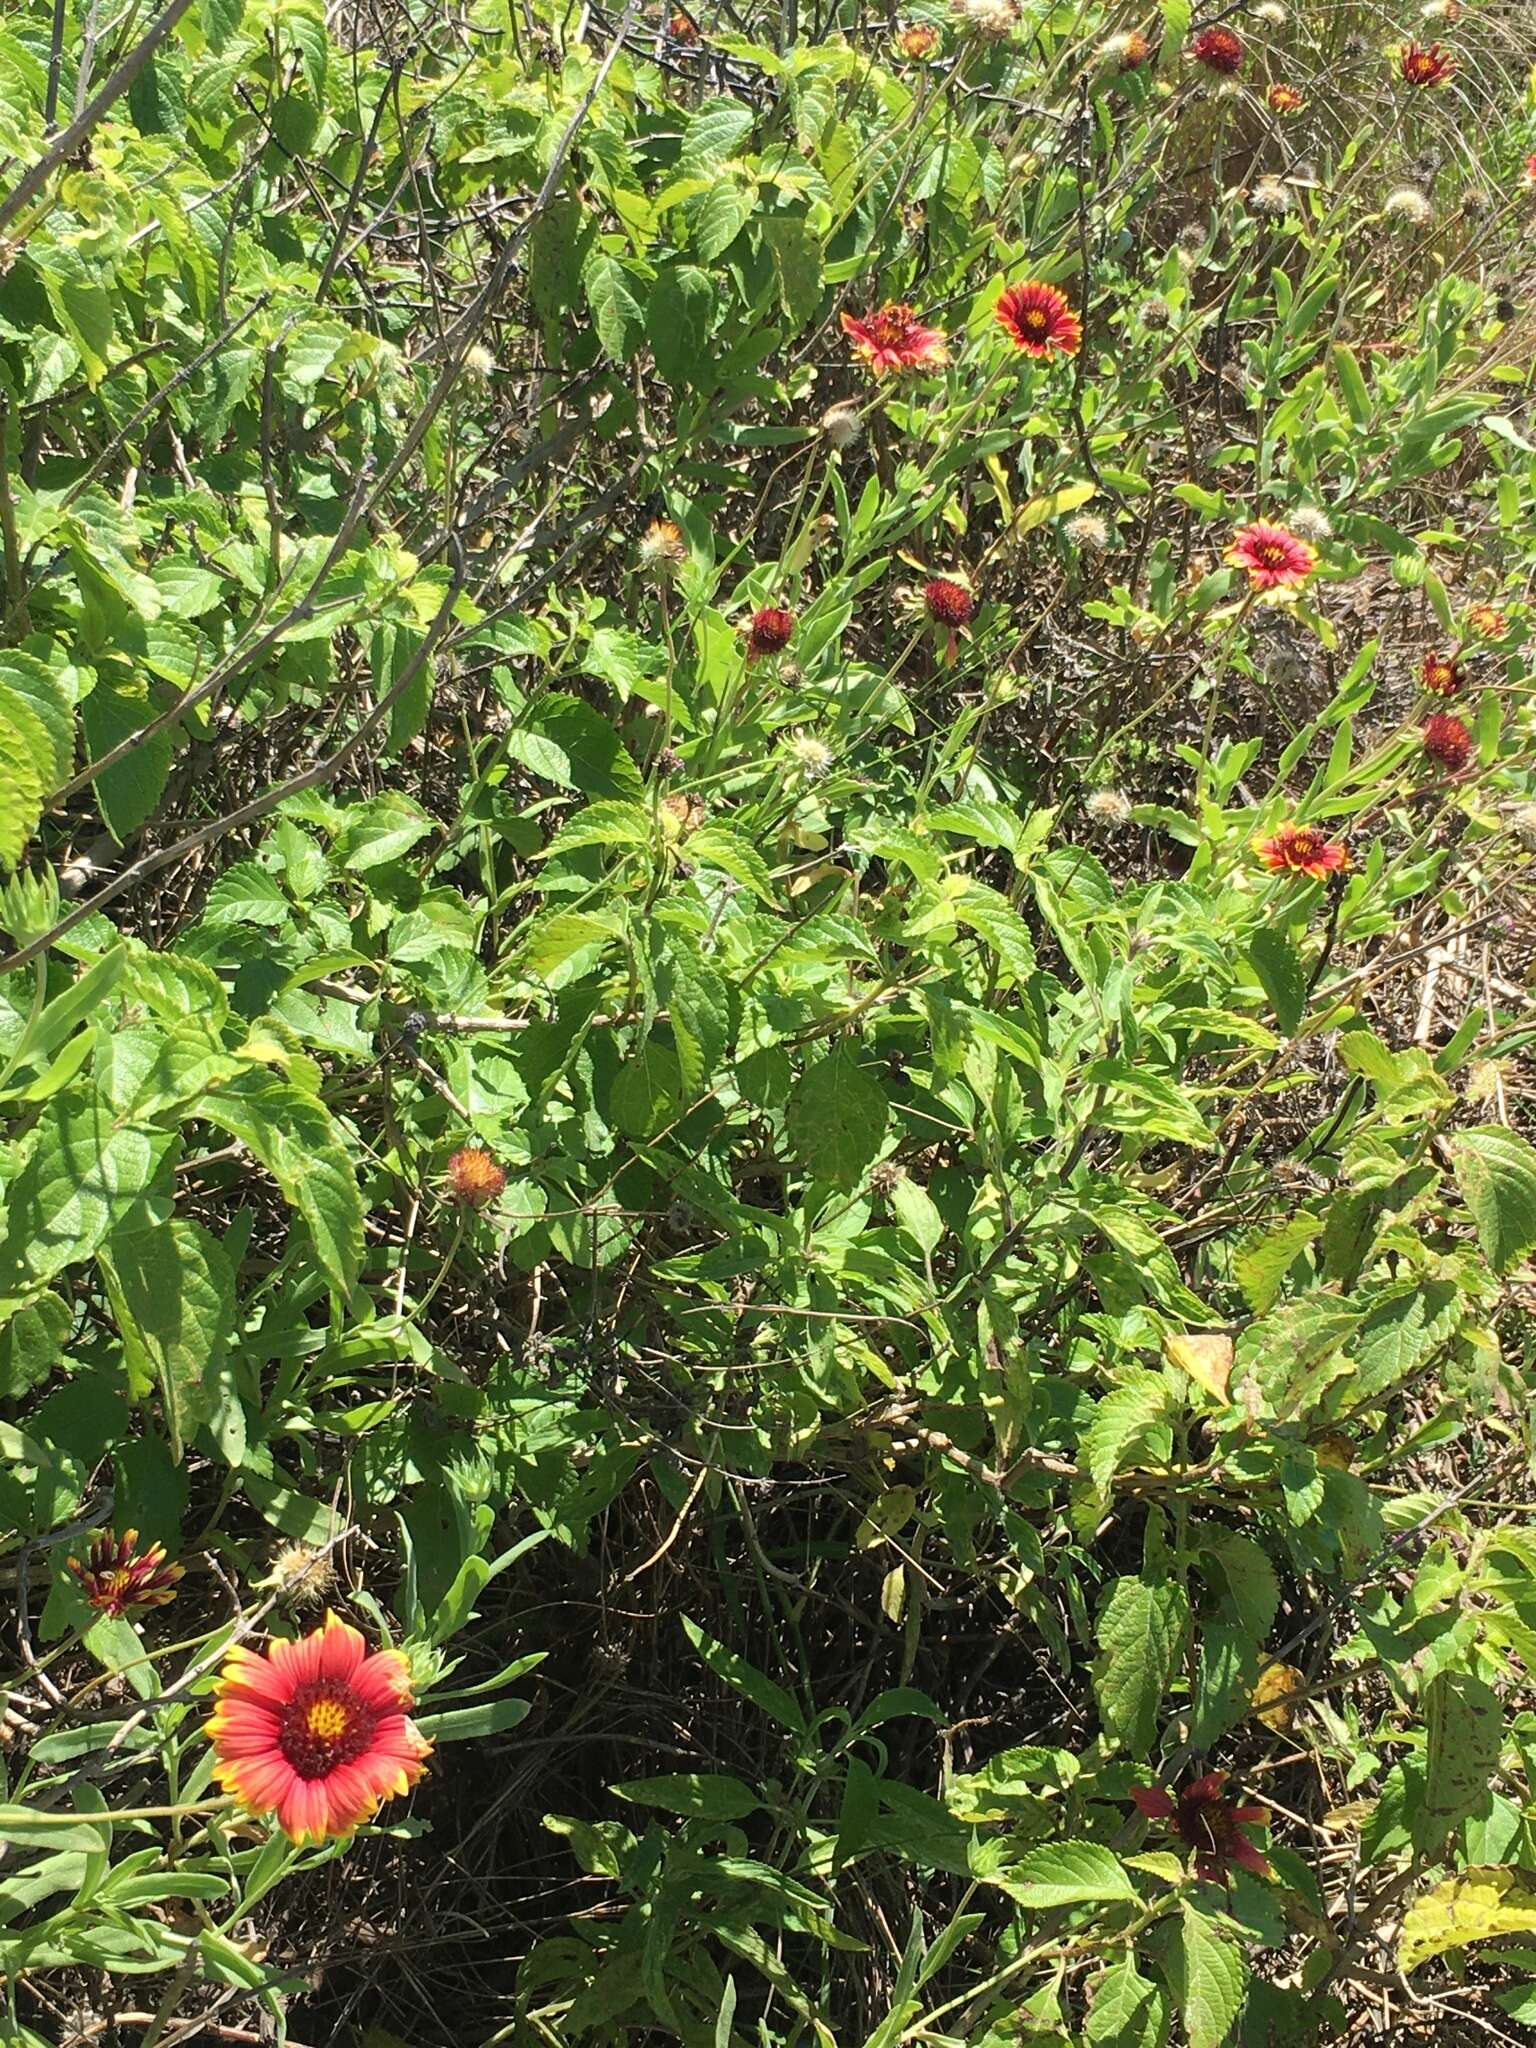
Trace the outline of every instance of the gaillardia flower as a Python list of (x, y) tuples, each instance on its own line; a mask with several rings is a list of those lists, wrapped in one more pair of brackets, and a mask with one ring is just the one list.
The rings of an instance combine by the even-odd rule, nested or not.
[(996, 304), (995, 319), (1003, 326), (1018, 349), (1037, 359), (1047, 359), (1054, 353), (1075, 355), (1083, 338), (1080, 320), (1061, 291), (1043, 282), (1029, 281), (1005, 289)]
[(138, 1531), (130, 1528), (115, 1540), (109, 1532), (99, 1532), (90, 1540), (84, 1561), (71, 1557), (65, 1561), (68, 1569), (79, 1582), (90, 1605), (106, 1617), (119, 1618), (137, 1608), (151, 1608), (171, 1602), (184, 1567), (167, 1563), (165, 1548), (157, 1542), (138, 1553)]
[(862, 319), (842, 311), (840, 322), (851, 343), (855, 354), (877, 376), (947, 363), (949, 358), (944, 336), (939, 330), (922, 325), (909, 304), (889, 302)]
[(1295, 86), (1284, 83), (1274, 83), (1268, 89), (1266, 95), (1267, 104), (1272, 112), (1283, 117), (1295, 115), (1304, 110), (1306, 104), (1304, 96)]
[(1454, 654), (1431, 652), (1425, 656), (1420, 669), (1420, 680), (1422, 688), (1431, 694), (1448, 697), (1459, 693), (1463, 680), (1461, 665)]
[(1100, 62), (1107, 68), (1111, 68), (1123, 73), (1131, 73), (1141, 68), (1151, 54), (1151, 47), (1146, 37), (1138, 31), (1133, 30), (1110, 36), (1100, 47), (1098, 54)]
[(781, 652), (787, 645), (794, 631), (795, 617), (794, 612), (778, 607), (766, 606), (756, 610), (752, 615), (747, 628), (746, 657), (749, 664)]
[(1260, 1805), (1237, 1805), (1224, 1792), (1228, 1773), (1214, 1770), (1185, 1787), (1176, 1797), (1159, 1787), (1132, 1787), (1131, 1798), (1145, 1817), (1168, 1821), (1172, 1833), (1194, 1850), (1196, 1875), (1208, 1881), (1228, 1883), (1234, 1864), (1262, 1878), (1273, 1875), (1265, 1855), (1243, 1830), (1268, 1823), (1270, 1810)]
[(1318, 565), (1317, 549), (1284, 526), (1258, 519), (1238, 531), (1222, 557), (1228, 565), (1246, 571), (1252, 591), (1262, 593), (1276, 588), (1298, 588)]
[(1467, 763), (1473, 744), (1471, 732), (1461, 719), (1451, 714), (1435, 713), (1425, 720), (1421, 730), (1422, 749), (1429, 757), (1451, 773), (1459, 772)]
[(432, 1745), (408, 1718), (413, 1699), (409, 1666), (398, 1650), (369, 1653), (362, 1634), (328, 1611), (322, 1626), (299, 1640), (273, 1639), (264, 1654), (233, 1645), (214, 1688), (217, 1705), (203, 1728), (215, 1748), (214, 1778), (252, 1813), (274, 1812), (280, 1827), (300, 1846), (346, 1836), (371, 1817), (385, 1798), (405, 1793), (421, 1776)]
[(696, 24), (687, 13), (679, 9), (670, 14), (668, 26), (670, 35), (676, 41), (685, 45), (697, 44), (699, 40), (699, 31)]
[(938, 29), (930, 23), (915, 23), (905, 27), (898, 32), (896, 39), (897, 50), (901, 56), (916, 61), (923, 61), (932, 56), (939, 44), (940, 38)]
[(1480, 602), (1469, 606), (1465, 619), (1466, 630), (1473, 636), (1489, 641), (1503, 640), (1509, 630), (1508, 616), (1491, 604)]
[(923, 587), (922, 596), (928, 618), (946, 632), (944, 659), (948, 664), (956, 660), (958, 634), (972, 622), (975, 610), (975, 600), (970, 590), (957, 580), (941, 576), (929, 579)]
[(1303, 874), (1313, 879), (1323, 880), (1331, 873), (1344, 870), (1349, 864), (1348, 850), (1342, 843), (1328, 840), (1320, 829), (1289, 820), (1281, 823), (1271, 837), (1256, 836), (1250, 844), (1265, 868), (1271, 871)]
[(1228, 76), (1236, 75), (1241, 69), (1246, 55), (1243, 41), (1233, 30), (1215, 25), (1200, 32), (1189, 45), (1188, 55), (1209, 71)]
[(484, 1147), (471, 1145), (460, 1149), (450, 1157), (447, 1168), (447, 1183), (452, 1198), (467, 1207), (482, 1208), (499, 1198), (506, 1186), (506, 1172)]
[(1446, 83), (1457, 69), (1456, 60), (1438, 41), (1423, 45), (1412, 39), (1398, 51), (1398, 68), (1403, 81), (1416, 88), (1434, 88)]

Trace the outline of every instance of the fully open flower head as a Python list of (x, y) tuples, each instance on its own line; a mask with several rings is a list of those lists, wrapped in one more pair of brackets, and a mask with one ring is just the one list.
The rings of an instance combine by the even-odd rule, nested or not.
[(1036, 280), (1005, 288), (996, 305), (995, 317), (1018, 349), (1037, 359), (1046, 359), (1055, 354), (1076, 355), (1082, 339), (1081, 323), (1063, 292), (1050, 285)]
[(747, 628), (746, 657), (749, 664), (779, 653), (787, 646), (795, 627), (795, 614), (791, 611), (780, 607), (766, 606), (758, 609), (752, 614)]
[(183, 1567), (167, 1563), (164, 1547), (157, 1542), (138, 1552), (138, 1532), (130, 1527), (116, 1540), (109, 1532), (98, 1532), (89, 1543), (84, 1560), (68, 1558), (67, 1568), (79, 1582), (91, 1606), (107, 1617), (118, 1618), (137, 1608), (151, 1608), (169, 1603), (175, 1596), (177, 1583), (183, 1575)]
[(1171, 1832), (1194, 1851), (1196, 1875), (1205, 1880), (1227, 1883), (1234, 1865), (1263, 1878), (1273, 1874), (1265, 1856), (1245, 1831), (1247, 1827), (1265, 1825), (1269, 1819), (1269, 1809), (1258, 1805), (1239, 1805), (1224, 1792), (1228, 1774), (1214, 1770), (1191, 1783), (1175, 1796), (1159, 1787), (1132, 1787), (1131, 1798), (1146, 1817), (1168, 1821)]
[(1259, 519), (1238, 531), (1223, 556), (1227, 565), (1246, 571), (1252, 591), (1261, 593), (1279, 588), (1298, 588), (1317, 566), (1318, 550), (1284, 526)]
[(1473, 744), (1471, 732), (1461, 719), (1451, 714), (1435, 713), (1425, 720), (1421, 730), (1422, 745), (1426, 755), (1450, 772), (1456, 773), (1466, 766)]
[(1266, 95), (1267, 104), (1272, 112), (1279, 116), (1286, 117), (1298, 114), (1304, 110), (1306, 104), (1304, 96), (1296, 87), (1285, 83), (1276, 83), (1269, 86)]
[(1242, 39), (1230, 28), (1215, 25), (1200, 32), (1189, 45), (1188, 55), (1205, 68), (1220, 75), (1233, 76), (1241, 70), (1246, 54)]
[(1411, 40), (1399, 49), (1398, 66), (1402, 79), (1414, 88), (1431, 88), (1440, 86), (1449, 80), (1457, 68), (1456, 61), (1449, 51), (1437, 41), (1427, 45)]
[(1342, 843), (1328, 840), (1320, 829), (1290, 820), (1281, 823), (1271, 837), (1254, 837), (1252, 846), (1263, 866), (1273, 872), (1288, 872), (1323, 881), (1331, 873), (1344, 870), (1349, 864), (1348, 850)]
[(910, 304), (889, 302), (862, 319), (843, 311), (839, 318), (857, 356), (876, 377), (944, 364), (950, 359), (942, 331), (920, 324)]
[(413, 1701), (409, 1666), (397, 1650), (369, 1653), (362, 1635), (329, 1611), (322, 1626), (299, 1640), (274, 1639), (264, 1654), (234, 1645), (215, 1684), (216, 1708), (204, 1727), (215, 1751), (214, 1776), (251, 1813), (273, 1812), (280, 1826), (296, 1844), (317, 1843), (350, 1835), (386, 1798), (405, 1793), (420, 1777), (432, 1746), (408, 1717)]
[(1425, 656), (1421, 666), (1420, 679), (1422, 688), (1431, 694), (1448, 697), (1458, 694), (1462, 686), (1463, 678), (1461, 666), (1454, 654), (1444, 654), (1432, 651)]
[(448, 1162), (447, 1181), (450, 1194), (455, 1201), (469, 1208), (484, 1208), (500, 1197), (506, 1186), (506, 1172), (484, 1147), (471, 1145), (456, 1151)]

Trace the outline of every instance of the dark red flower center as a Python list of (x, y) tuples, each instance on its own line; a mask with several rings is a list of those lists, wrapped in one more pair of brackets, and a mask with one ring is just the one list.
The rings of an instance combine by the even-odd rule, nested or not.
[(964, 586), (949, 578), (934, 578), (925, 585), (924, 594), (929, 614), (935, 621), (954, 627), (968, 624), (974, 613), (974, 602), (970, 593)]
[(1280, 571), (1289, 565), (1291, 558), (1290, 551), (1285, 543), (1275, 540), (1265, 540), (1252, 543), (1252, 552), (1255, 560), (1262, 567)]
[(377, 1715), (345, 1686), (323, 1678), (302, 1683), (281, 1713), (277, 1740), (281, 1753), (301, 1778), (311, 1780), (325, 1777), (365, 1752), (372, 1739)]

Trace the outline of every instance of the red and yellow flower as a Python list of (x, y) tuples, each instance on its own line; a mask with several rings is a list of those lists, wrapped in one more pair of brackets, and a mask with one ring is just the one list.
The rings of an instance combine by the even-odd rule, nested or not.
[(1281, 117), (1293, 116), (1303, 111), (1306, 104), (1304, 96), (1296, 87), (1285, 83), (1270, 84), (1266, 94), (1266, 102), (1272, 112)]
[(447, 1182), (452, 1199), (466, 1207), (482, 1208), (499, 1198), (506, 1186), (507, 1174), (490, 1152), (480, 1146), (468, 1146), (456, 1151), (448, 1161)]
[(1447, 697), (1459, 694), (1463, 681), (1462, 667), (1455, 654), (1444, 654), (1434, 651), (1425, 655), (1420, 670), (1421, 687), (1431, 694)]
[(66, 1567), (79, 1582), (90, 1605), (106, 1617), (119, 1618), (137, 1608), (147, 1609), (166, 1604), (175, 1597), (177, 1583), (183, 1575), (183, 1566), (167, 1563), (165, 1547), (157, 1542), (138, 1552), (138, 1531), (130, 1527), (117, 1539), (107, 1532), (99, 1532), (91, 1538), (84, 1560), (68, 1557)]
[(877, 376), (946, 364), (950, 357), (942, 331), (920, 324), (910, 304), (889, 302), (862, 319), (842, 311), (839, 319), (856, 355)]
[(1398, 55), (1398, 69), (1405, 83), (1419, 89), (1438, 87), (1449, 80), (1457, 69), (1456, 59), (1437, 41), (1424, 45), (1412, 39), (1400, 48)]
[(1083, 338), (1081, 324), (1065, 295), (1055, 287), (1037, 280), (1006, 288), (996, 304), (995, 317), (1018, 349), (1037, 359), (1046, 359), (1056, 353), (1075, 355)]
[(1214, 26), (1199, 32), (1188, 46), (1188, 55), (1206, 69), (1221, 75), (1232, 76), (1241, 70), (1246, 54), (1244, 42), (1233, 30), (1222, 26)]
[(1426, 719), (1421, 729), (1421, 739), (1424, 752), (1447, 771), (1455, 774), (1465, 767), (1471, 753), (1473, 742), (1472, 733), (1461, 719), (1451, 714), (1437, 713)]
[(1469, 635), (1491, 642), (1501, 640), (1509, 633), (1509, 620), (1507, 615), (1497, 607), (1487, 603), (1475, 603), (1468, 608), (1465, 618), (1465, 626)]
[(897, 33), (896, 42), (898, 53), (909, 60), (924, 61), (931, 57), (939, 46), (940, 38), (938, 29), (930, 23), (913, 23), (903, 28)]
[(432, 1746), (409, 1718), (414, 1696), (406, 1658), (393, 1649), (368, 1653), (363, 1635), (329, 1611), (322, 1626), (299, 1640), (274, 1639), (264, 1653), (232, 1646), (214, 1689), (217, 1705), (203, 1728), (215, 1749), (214, 1778), (251, 1813), (273, 1812), (283, 1831), (299, 1845), (343, 1838), (372, 1816), (386, 1798), (406, 1793), (420, 1777)]
[(1276, 589), (1299, 587), (1318, 565), (1318, 549), (1282, 525), (1258, 519), (1238, 531), (1223, 555), (1224, 562), (1247, 573), (1251, 590), (1261, 593)]
[(749, 664), (781, 652), (788, 644), (795, 626), (795, 616), (792, 611), (779, 607), (767, 606), (756, 609), (747, 625), (746, 657)]
[(1228, 1773), (1217, 1770), (1196, 1779), (1175, 1796), (1160, 1787), (1132, 1787), (1130, 1797), (1145, 1816), (1166, 1821), (1172, 1833), (1194, 1851), (1196, 1876), (1209, 1881), (1228, 1883), (1233, 1865), (1264, 1878), (1273, 1874), (1265, 1855), (1244, 1830), (1267, 1824), (1270, 1810), (1262, 1806), (1237, 1804), (1225, 1791)]
[(1340, 842), (1330, 841), (1320, 829), (1289, 820), (1281, 823), (1272, 836), (1256, 836), (1251, 843), (1254, 851), (1265, 868), (1273, 872), (1297, 873), (1319, 880), (1349, 867), (1348, 849)]

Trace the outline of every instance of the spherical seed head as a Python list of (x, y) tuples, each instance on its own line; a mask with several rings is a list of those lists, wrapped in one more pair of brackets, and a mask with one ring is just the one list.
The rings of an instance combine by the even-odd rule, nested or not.
[(1287, 10), (1276, 0), (1260, 0), (1260, 4), (1253, 9), (1256, 18), (1272, 26), (1283, 26), (1288, 18)]
[(1536, 851), (1536, 802), (1527, 802), (1515, 805), (1508, 814), (1511, 826), (1527, 850)]
[(1342, 46), (1342, 52), (1346, 59), (1357, 61), (1368, 53), (1370, 46), (1368, 38), (1358, 31), (1348, 35)]
[(699, 30), (687, 13), (681, 10), (675, 10), (670, 14), (668, 26), (669, 33), (674, 40), (685, 45), (693, 45), (699, 41)]
[(982, 37), (1000, 39), (1009, 36), (1020, 20), (1020, 11), (1014, 0), (955, 0), (954, 11), (959, 27)]
[(753, 662), (777, 654), (787, 646), (794, 630), (795, 614), (781, 607), (765, 606), (756, 610), (749, 621), (747, 639), (747, 660)]
[(665, 746), (657, 752), (654, 765), (658, 774), (668, 776), (678, 773), (684, 765), (683, 756), (673, 746)]
[(1461, 192), (1458, 203), (1459, 210), (1464, 217), (1471, 219), (1483, 218), (1490, 211), (1491, 203), (1487, 195), (1478, 188), (1469, 186)]
[(1111, 829), (1120, 829), (1132, 821), (1132, 806), (1128, 797), (1119, 789), (1102, 788), (1092, 791), (1084, 800), (1084, 812), (1095, 824)]
[(1152, 52), (1146, 36), (1135, 30), (1111, 36), (1098, 48), (1098, 60), (1103, 67), (1125, 74), (1139, 70), (1145, 63)]
[(448, 1161), (447, 1180), (452, 1199), (466, 1207), (483, 1208), (498, 1199), (505, 1189), (507, 1177), (505, 1171), (485, 1148), (472, 1145), (457, 1150)]
[(968, 625), (974, 616), (975, 600), (967, 587), (952, 578), (934, 577), (923, 586), (923, 600), (930, 620), (954, 630)]
[(1180, 230), (1177, 237), (1178, 246), (1190, 253), (1197, 253), (1203, 251), (1208, 239), (1208, 230), (1205, 224), (1191, 219)]
[(1140, 309), (1140, 317), (1144, 326), (1150, 330), (1163, 330), (1171, 324), (1172, 312), (1167, 300), (1155, 295), (1143, 302)]
[(822, 415), (820, 422), (821, 430), (833, 448), (840, 451), (856, 443), (864, 431), (863, 417), (856, 406), (843, 402), (832, 404)]
[(907, 1178), (906, 1169), (895, 1159), (887, 1159), (879, 1162), (870, 1170), (868, 1185), (870, 1193), (877, 1197), (887, 1197), (893, 1189)]
[(1450, 714), (1436, 713), (1427, 719), (1420, 730), (1424, 752), (1433, 760), (1453, 774), (1464, 768), (1472, 750), (1472, 735), (1462, 720)]
[(1321, 544), (1331, 540), (1333, 533), (1331, 523), (1326, 514), (1319, 508), (1303, 505), (1291, 509), (1286, 516), (1291, 531), (1312, 544)]
[(481, 379), (488, 379), (496, 369), (495, 358), (489, 349), (480, 344), (475, 344), (467, 350), (464, 360), (464, 369), (471, 375)]
[(1383, 213), (1389, 219), (1403, 226), (1418, 228), (1427, 225), (1433, 217), (1433, 206), (1421, 190), (1412, 186), (1402, 186), (1389, 193), (1383, 204)]
[(335, 1587), (336, 1575), (330, 1555), (300, 1541), (281, 1546), (273, 1557), (269, 1581), (283, 1604), (294, 1609), (322, 1605)]
[(658, 519), (650, 523), (636, 545), (637, 561), (643, 573), (658, 580), (670, 577), (687, 558), (688, 551), (686, 540), (680, 527), (671, 519)]
[(807, 780), (819, 780), (831, 771), (836, 761), (836, 754), (833, 748), (814, 734), (799, 732), (790, 736), (786, 743), (786, 748), (797, 770)]
[(1251, 189), (1248, 196), (1248, 204), (1251, 211), (1264, 216), (1275, 217), (1283, 216), (1291, 210), (1292, 196), (1288, 188), (1276, 178), (1268, 177), (1259, 180)]
[(1110, 528), (1104, 519), (1092, 513), (1080, 512), (1063, 522), (1062, 531), (1067, 540), (1083, 553), (1102, 553), (1109, 547), (1111, 538)]

